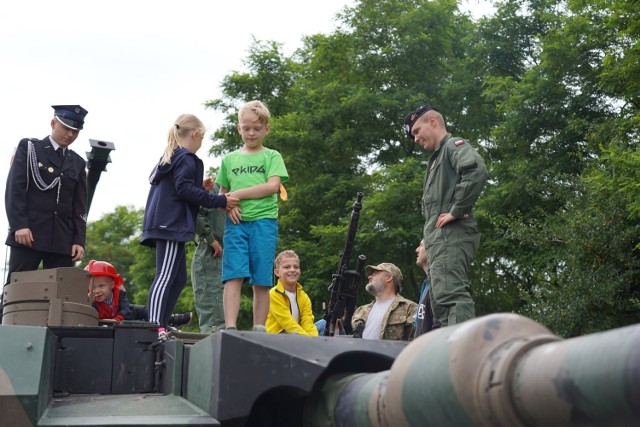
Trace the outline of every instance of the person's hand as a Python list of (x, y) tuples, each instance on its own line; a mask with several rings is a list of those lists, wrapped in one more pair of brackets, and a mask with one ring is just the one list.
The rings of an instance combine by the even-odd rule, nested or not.
[(445, 226), (448, 223), (455, 221), (455, 217), (452, 214), (448, 213), (443, 213), (441, 214), (440, 214), (436, 223), (436, 228), (441, 228)]
[(216, 240), (215, 239), (212, 243), (211, 241), (210, 247), (212, 248), (214, 257), (218, 257), (222, 256), (223, 249), (220, 243)]
[(242, 219), (241, 214), (241, 210), (239, 207), (235, 207), (227, 211), (227, 215), (231, 222), (235, 224), (239, 224)]
[[(456, 220), (456, 219), (452, 214), (448, 213), (441, 213), (438, 218), (438, 219), (436, 223), (436, 228), (441, 228), (445, 226), (447, 224)], [(462, 219), (466, 219), (469, 218), (469, 214), (464, 214)]]
[(212, 178), (208, 177), (209, 178), (204, 179), (203, 184), (203, 188), (208, 191), (211, 191), (214, 187), (214, 182)]
[(71, 253), (72, 259), (73, 262), (80, 261), (83, 259), (84, 254), (84, 250), (83, 246), (76, 244), (75, 243), (72, 247)]
[(29, 247), (32, 247), (32, 244), (34, 240), (33, 237), (31, 230), (28, 228), (24, 228), (15, 231), (14, 236), (16, 243)]
[(226, 210), (229, 211), (238, 206), (240, 200), (238, 198), (234, 197), (231, 194), (233, 193), (225, 193), (226, 198), (227, 196), (227, 201)]

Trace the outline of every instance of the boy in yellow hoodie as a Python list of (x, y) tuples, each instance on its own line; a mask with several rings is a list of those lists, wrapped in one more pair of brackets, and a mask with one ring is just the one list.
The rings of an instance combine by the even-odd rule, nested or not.
[(278, 279), (276, 286), (272, 287), (269, 292), (270, 298), (270, 307), (265, 326), (268, 333), (295, 333), (308, 336), (318, 336), (318, 331), (314, 323), (311, 301), (298, 282), (301, 273), (299, 256), (292, 250), (285, 250), (278, 254), (275, 260), (275, 267), (274, 272)]

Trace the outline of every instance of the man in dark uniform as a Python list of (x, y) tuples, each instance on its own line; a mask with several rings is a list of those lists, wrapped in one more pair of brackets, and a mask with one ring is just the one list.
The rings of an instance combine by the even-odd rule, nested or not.
[(9, 233), (5, 244), (11, 247), (7, 284), (13, 272), (36, 270), (41, 262), (44, 269), (72, 266), (83, 258), (86, 232), (87, 198), (86, 161), (68, 147), (76, 140), (83, 125), (87, 110), (78, 105), (54, 105), (54, 116), (51, 121), (51, 135), (41, 140), (27, 138), (20, 141), (13, 158), (7, 180), (5, 196), (5, 206), (9, 224)]
[(474, 302), (470, 294), (469, 270), (478, 248), (480, 237), (472, 211), (473, 206), (480, 195), (487, 179), (487, 171), (484, 160), (466, 140), (452, 136), (447, 131), (443, 117), (433, 106), (426, 104), (407, 115), (404, 122), (407, 136), (423, 148), (432, 152), (428, 164), (423, 187), (422, 210), (426, 220), (423, 232), (424, 242), (429, 252), (430, 288), (430, 299), (435, 323), (445, 326), (462, 322), (475, 316)]

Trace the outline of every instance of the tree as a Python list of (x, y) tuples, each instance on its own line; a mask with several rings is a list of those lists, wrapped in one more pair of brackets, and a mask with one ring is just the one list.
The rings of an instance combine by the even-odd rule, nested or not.
[(208, 104), (226, 114), (227, 122), (217, 131), (212, 153), (223, 154), (241, 144), (234, 132), (238, 105), (256, 97), (266, 102), (273, 112), (272, 130), (266, 144), (282, 152), (291, 179), (286, 185), (291, 199), (281, 204), (279, 248), (295, 249), (301, 257), (304, 283), (318, 313), (339, 258), (356, 192), (365, 193), (354, 254), (364, 254), (373, 262), (389, 261), (397, 263), (406, 276), (405, 290), (413, 298), (421, 280), (413, 252), (423, 231), (419, 202), (424, 170), (418, 165), (427, 157), (404, 137), (401, 124), (406, 112), (427, 101), (444, 112), (449, 131), (469, 139), (486, 159), (491, 179), (475, 210), (483, 240), (470, 275), (477, 314), (509, 310), (530, 315), (563, 335), (575, 335), (638, 320), (637, 228), (638, 220), (637, 150), (639, 135), (639, 13), (634, 0), (597, 1), (575, 0), (507, 0), (498, 2), (495, 15), (475, 22), (459, 12), (454, 0), (361, 0), (339, 14), (341, 26), (331, 34), (306, 36), (303, 46), (291, 57), (284, 57), (277, 43), (254, 41), (246, 64), (248, 72), (231, 74), (222, 82), (223, 97)]
[[(627, 59), (637, 57), (637, 12), (625, 1), (611, 3), (574, 1), (507, 1), (502, 3), (496, 16), (481, 24), (487, 35), (508, 16), (507, 22), (527, 22), (536, 32), (513, 32), (507, 45), (520, 46), (532, 40), (531, 59), (519, 58), (513, 76), (498, 68), (485, 81), (485, 97), (495, 101), (501, 120), (492, 132), (487, 151), (491, 161), (492, 184), (480, 202), (480, 209), (488, 214), (485, 229), (491, 237), (481, 249), (483, 262), (482, 274), (504, 289), (517, 290), (520, 297), (516, 309), (541, 321), (560, 334), (573, 335), (625, 324), (639, 315), (631, 302), (637, 297), (637, 270), (627, 257), (633, 250), (627, 236), (637, 225), (623, 221), (613, 228), (607, 218), (624, 218), (626, 214), (615, 191), (604, 191), (592, 181), (603, 172), (607, 177), (614, 163), (605, 153), (612, 149), (619, 155), (634, 154), (638, 143), (637, 95), (621, 88), (638, 84), (632, 81), (638, 70)], [(504, 43), (489, 46), (485, 37), (484, 47), (499, 54)], [(625, 313), (616, 315), (605, 307), (617, 307)], [(626, 187), (637, 198), (637, 188)], [(602, 257), (604, 247), (608, 256)], [(513, 52), (508, 56), (518, 59)]]
[[(370, 258), (390, 259), (383, 246), (397, 248), (399, 252), (392, 257), (408, 275), (407, 291), (417, 292), (414, 250), (420, 239), (423, 219), (419, 218), (402, 230), (391, 220), (401, 209), (411, 213), (408, 218), (419, 217), (419, 195), (423, 172), (414, 159), (414, 144), (406, 138), (401, 128), (404, 114), (426, 100), (440, 103), (450, 110), (451, 120), (459, 124), (480, 122), (465, 111), (465, 102), (479, 103), (480, 89), (464, 72), (466, 57), (463, 40), (472, 32), (473, 26), (468, 17), (458, 13), (456, 1), (377, 1), (365, 0), (341, 14), (342, 28), (329, 35), (314, 35), (305, 38), (303, 47), (290, 58), (284, 58), (274, 43), (255, 42), (245, 63), (248, 73), (234, 73), (222, 82), (223, 98), (209, 102), (211, 107), (227, 113), (228, 122), (217, 131), (212, 153), (220, 154), (238, 146), (238, 139), (231, 130), (235, 128), (237, 106), (257, 95), (272, 109), (272, 128), (265, 145), (281, 151), (291, 179), (286, 185), (290, 198), (286, 203), (281, 203), (279, 248), (294, 248), (300, 254), (304, 273), (303, 280), (318, 312), (321, 301), (328, 299), (327, 287), (336, 268), (349, 219), (350, 207), (358, 190), (365, 193), (361, 232), (356, 243), (357, 253), (365, 252)], [(370, 225), (385, 233), (384, 243), (373, 237), (375, 229), (367, 230)], [(384, 180), (399, 177), (406, 181), (395, 183)], [(402, 201), (401, 205), (382, 205)], [(409, 178), (415, 187), (406, 186)], [(395, 197), (379, 197), (392, 193)]]

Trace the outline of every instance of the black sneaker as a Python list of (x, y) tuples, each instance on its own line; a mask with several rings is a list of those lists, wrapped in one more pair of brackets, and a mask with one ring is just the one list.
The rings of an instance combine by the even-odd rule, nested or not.
[(168, 322), (169, 326), (177, 327), (183, 325), (189, 324), (191, 322), (192, 318), (192, 312), (188, 312), (184, 313), (180, 313), (172, 314), (170, 317)]

